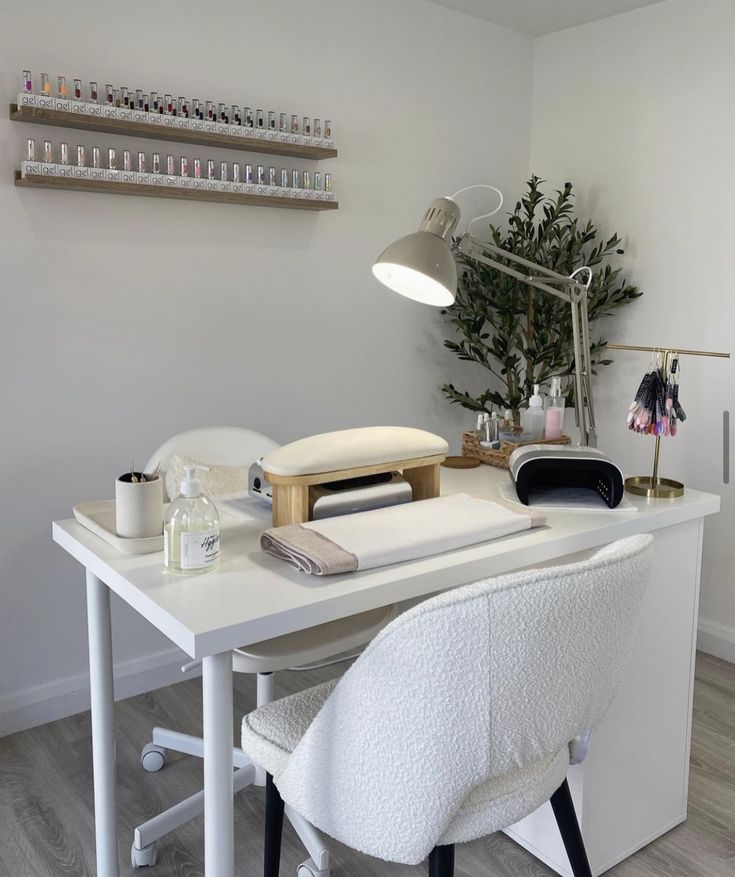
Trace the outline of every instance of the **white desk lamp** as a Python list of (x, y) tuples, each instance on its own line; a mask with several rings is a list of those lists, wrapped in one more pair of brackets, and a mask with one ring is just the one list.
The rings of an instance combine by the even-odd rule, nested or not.
[[(569, 276), (565, 276), (518, 256), (490, 243), (477, 240), (470, 235), (470, 228), (474, 222), (497, 213), (503, 205), (503, 194), (493, 186), (483, 185), (463, 188), (451, 196), (437, 198), (429, 205), (418, 231), (401, 238), (388, 246), (375, 261), (372, 270), (376, 278), (393, 291), (425, 304), (446, 308), (455, 302), (457, 286), (456, 253), (501, 271), (531, 286), (570, 303), (573, 335), (574, 363), (574, 392), (576, 424), (580, 431), (580, 444), (595, 446), (596, 440), (593, 404), (590, 382), (591, 364), (587, 299), (593, 271), (586, 266), (577, 269)], [(492, 189), (501, 200), (495, 211), (472, 219), (463, 235), (456, 240), (451, 239), (462, 214), (454, 198), (463, 191), (479, 187)], [(587, 273), (586, 284), (575, 278), (583, 271)]]

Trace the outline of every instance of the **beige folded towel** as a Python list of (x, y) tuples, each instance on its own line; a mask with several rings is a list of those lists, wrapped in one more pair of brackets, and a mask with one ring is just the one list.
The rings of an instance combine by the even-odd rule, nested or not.
[(261, 536), (261, 550), (304, 572), (314, 575), (329, 575), (378, 567), (437, 554), (508, 535), (543, 524), (546, 517), (522, 506), (473, 498), (463, 493), (311, 522), (268, 529)]

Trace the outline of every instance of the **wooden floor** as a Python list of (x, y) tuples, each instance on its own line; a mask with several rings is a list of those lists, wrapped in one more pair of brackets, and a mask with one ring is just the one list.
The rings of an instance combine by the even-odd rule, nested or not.
[[(89, 713), (85, 713), (0, 740), (0, 877), (94, 876), (91, 754)], [(610, 877), (735, 877), (735, 666), (700, 654), (697, 667), (689, 813), (689, 820), (609, 872)], [(152, 870), (134, 871), (128, 863), (133, 826), (197, 789), (202, 777), (199, 760), (175, 755), (161, 773), (148, 775), (139, 767), (138, 755), (154, 723), (200, 733), (201, 700), (199, 680), (192, 680), (117, 704), (121, 874), (156, 877), (196, 877), (203, 874), (203, 827), (201, 817), (168, 838), (160, 845), (159, 863)], [(459, 877), (544, 877), (554, 873), (502, 834), (458, 847), (456, 872)], [(255, 877), (261, 873), (262, 789), (247, 789), (236, 798), (236, 852), (238, 877)], [(333, 877), (393, 877), (425, 874), (425, 869), (386, 864), (332, 844)], [(279, 678), (281, 695), (337, 675), (344, 666), (305, 673), (283, 673)], [(289, 827), (285, 828), (282, 874), (295, 877), (297, 865), (307, 857)], [(254, 680), (238, 675), (235, 706), (238, 718), (254, 706)]]

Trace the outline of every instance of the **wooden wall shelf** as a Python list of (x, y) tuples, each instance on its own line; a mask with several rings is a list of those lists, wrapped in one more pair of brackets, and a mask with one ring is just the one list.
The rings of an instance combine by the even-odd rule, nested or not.
[(19, 171), (15, 171), (15, 185), (24, 188), (47, 189), (98, 193), (170, 198), (184, 200), (206, 201), (254, 206), (259, 206), (317, 211), (338, 209), (338, 203), (334, 201), (321, 201), (287, 197), (246, 194), (214, 191), (206, 189), (190, 189), (108, 181), (100, 181), (62, 177), (31, 175), (23, 177)]
[(131, 121), (35, 107), (20, 107), (12, 102), (9, 106), (9, 118), (15, 121), (138, 137), (199, 145), (203, 146), (316, 160), (338, 157), (338, 150), (334, 148), (287, 143), (243, 136), (220, 134), (148, 123)]

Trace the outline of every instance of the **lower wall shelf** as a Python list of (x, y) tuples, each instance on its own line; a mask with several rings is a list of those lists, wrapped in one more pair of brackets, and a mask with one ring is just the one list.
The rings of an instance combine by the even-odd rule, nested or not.
[(124, 182), (82, 179), (67, 177), (32, 175), (22, 176), (20, 171), (15, 171), (15, 185), (20, 187), (141, 196), (156, 197), (246, 205), (307, 210), (338, 210), (338, 202), (313, 200), (283, 196), (277, 196), (173, 187)]

